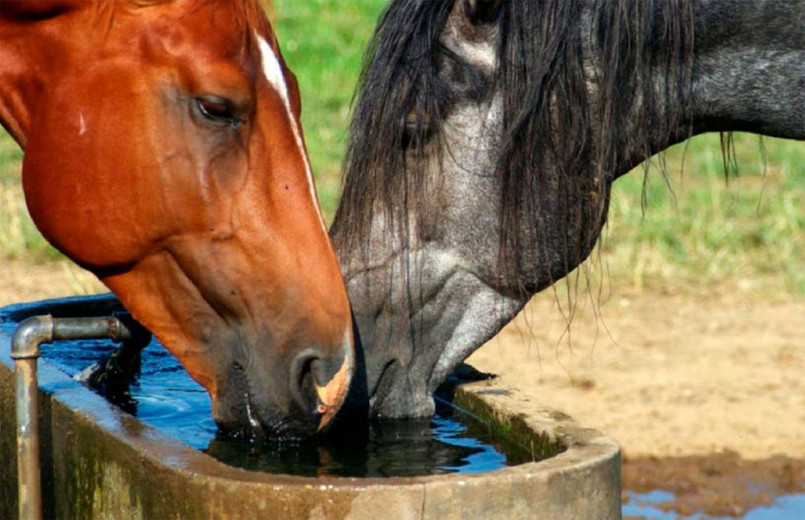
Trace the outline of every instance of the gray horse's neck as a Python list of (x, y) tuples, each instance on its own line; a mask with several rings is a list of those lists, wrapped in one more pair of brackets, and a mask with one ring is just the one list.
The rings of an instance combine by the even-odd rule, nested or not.
[[(711, 0), (696, 0), (694, 4), (694, 51), (691, 74), (690, 112), (674, 122), (675, 133), (652, 136), (650, 153), (657, 153), (676, 143), (700, 133), (741, 131), (792, 139), (805, 139), (805, 7), (805, 2), (785, 0), (733, 0), (725, 10), (723, 3)], [(647, 158), (643, 150), (634, 150), (615, 171), (615, 177), (623, 175)], [(664, 81), (663, 71), (656, 71), (657, 81)], [(637, 132), (647, 129), (633, 129)]]
[(697, 5), (695, 41), (696, 58), (692, 90), (695, 112), (695, 131), (746, 131), (774, 136), (799, 139), (805, 138), (805, 13), (805, 2), (786, 0), (731, 0), (728, 9), (718, 7), (719, 2), (702, 1)]

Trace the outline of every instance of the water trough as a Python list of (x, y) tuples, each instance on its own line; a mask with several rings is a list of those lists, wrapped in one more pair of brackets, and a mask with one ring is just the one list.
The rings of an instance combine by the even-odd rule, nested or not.
[[(73, 518), (201, 518), (364, 519), (442, 519), (465, 518), (606, 520), (620, 517), (620, 463), (618, 443), (599, 432), (579, 426), (567, 416), (519, 395), (516, 389), (505, 388), (493, 380), (459, 386), (452, 403), (482, 418), (513, 441), (536, 452), (560, 445), (565, 450), (545, 460), (517, 465), (486, 473), (384, 478), (321, 477), (315, 478), (264, 473), (231, 467), (124, 413), (47, 362), (39, 360), (39, 425), (41, 433), (41, 470), (44, 517)], [(110, 295), (21, 304), (0, 309), (0, 467), (7, 468), (0, 475), (0, 518), (14, 518), (18, 508), (13, 361), (10, 356), (11, 328), (25, 317), (50, 314), (56, 317), (110, 316), (120, 305)]]

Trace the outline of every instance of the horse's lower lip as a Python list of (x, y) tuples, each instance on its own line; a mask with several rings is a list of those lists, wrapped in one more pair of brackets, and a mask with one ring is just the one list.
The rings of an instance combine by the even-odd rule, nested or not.
[(219, 425), (218, 435), (228, 438), (251, 442), (297, 442), (302, 441), (312, 436), (312, 434), (304, 434), (300, 431), (295, 429), (290, 425), (284, 425), (278, 428), (270, 430), (258, 423), (257, 425), (239, 426), (233, 426)]
[(252, 400), (246, 396), (246, 420), (236, 425), (229, 425), (219, 426), (219, 431), (225, 435), (231, 437), (256, 441), (265, 441), (292, 442), (305, 440), (316, 435), (321, 415), (317, 414), (303, 419), (298, 416), (284, 414), (276, 416), (261, 417), (256, 413), (257, 407), (252, 404)]
[(219, 425), (217, 435), (219, 437), (244, 441), (258, 441), (264, 438), (264, 435), (262, 429), (258, 430), (254, 430), (250, 428), (226, 426)]

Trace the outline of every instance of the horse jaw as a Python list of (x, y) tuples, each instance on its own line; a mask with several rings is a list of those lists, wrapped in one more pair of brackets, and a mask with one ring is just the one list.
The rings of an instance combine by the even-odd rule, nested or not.
[[(502, 294), (480, 279), (471, 261), (455, 250), (444, 249), (434, 243), (393, 258), (372, 267), (348, 270), (346, 276), (355, 322), (360, 333), (358, 348), (364, 348), (365, 372), (371, 414), (384, 417), (413, 417), (428, 416), (434, 413), (433, 393), (461, 362), (482, 343), (494, 336), (526, 304), (527, 298), (516, 298)], [(403, 273), (407, 268), (409, 280), (416, 281), (405, 286)]]

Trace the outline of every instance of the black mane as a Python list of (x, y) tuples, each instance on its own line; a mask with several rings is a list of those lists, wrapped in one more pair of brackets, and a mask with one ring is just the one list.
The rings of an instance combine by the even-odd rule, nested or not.
[[(580, 176), (611, 180), (617, 167), (634, 158), (624, 157), (623, 150), (641, 150), (643, 158), (650, 156), (651, 142), (679, 131), (673, 126), (688, 107), (693, 36), (691, 0), (595, 0), (592, 12), (593, 34), (583, 34), (582, 13), (585, 0), (504, 0), (500, 13), (499, 68), (493, 80), (504, 94), (504, 132), (497, 172), (501, 187), (501, 270), (513, 269), (525, 225), (539, 235), (540, 197), (550, 175), (559, 175), (561, 189), (577, 189)], [(426, 206), (425, 143), (440, 142), (442, 123), (453, 101), (439, 76), (439, 65), (446, 59), (466, 73), (468, 89), (490, 87), (438, 41), (455, 1), (393, 0), (381, 17), (365, 57), (347, 151), (342, 198), (331, 230), (338, 249), (364, 247), (375, 210), (382, 209), (393, 229), (405, 231), (409, 212), (419, 215)], [(587, 83), (591, 63), (585, 45), (591, 45), (600, 62), (594, 69), (597, 98), (591, 100)], [(666, 70), (664, 81), (646, 81), (655, 70)], [(598, 183), (603, 194), (605, 182)]]

